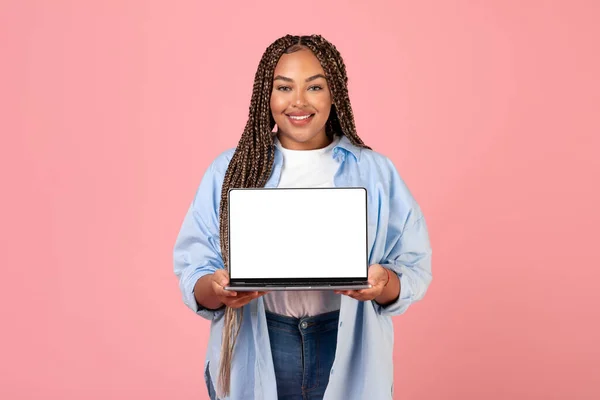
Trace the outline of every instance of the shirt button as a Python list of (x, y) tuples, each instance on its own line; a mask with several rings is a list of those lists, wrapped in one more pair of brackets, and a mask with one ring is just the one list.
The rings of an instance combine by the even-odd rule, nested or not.
[(343, 323), (341, 320), (339, 325), (341, 328)]
[(308, 325), (306, 321), (303, 321), (301, 324), (301, 328), (304, 329), (306, 329)]

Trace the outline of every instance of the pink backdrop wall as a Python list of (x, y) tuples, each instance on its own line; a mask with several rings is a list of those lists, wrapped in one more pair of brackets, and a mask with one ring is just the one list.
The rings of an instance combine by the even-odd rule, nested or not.
[(320, 33), (336, 44), (346, 60), (358, 130), (367, 143), (392, 158), (422, 206), (429, 224), (434, 252), (434, 279), (426, 299), (396, 319), (395, 371), (397, 399), (600, 399), (599, 266), (600, 98), (599, 3), (595, 1), (431, 1), (263, 2), (141, 1), (5, 1), (0, 2), (0, 179), (1, 184), (0, 399), (207, 399), (201, 375), (209, 324), (184, 308), (172, 270), (171, 250), (182, 219), (206, 166), (220, 151), (235, 145), (245, 123), (254, 73), (262, 52), (271, 41), (286, 33)]

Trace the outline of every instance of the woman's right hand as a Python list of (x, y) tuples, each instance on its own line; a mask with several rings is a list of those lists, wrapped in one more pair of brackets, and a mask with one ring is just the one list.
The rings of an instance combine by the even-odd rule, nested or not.
[(266, 291), (258, 292), (259, 291), (249, 292), (242, 291), (238, 292), (223, 289), (229, 284), (229, 276), (227, 271), (223, 269), (218, 269), (212, 276), (211, 286), (213, 291), (220, 302), (231, 308), (240, 308), (247, 304), (252, 300), (262, 296), (267, 293)]

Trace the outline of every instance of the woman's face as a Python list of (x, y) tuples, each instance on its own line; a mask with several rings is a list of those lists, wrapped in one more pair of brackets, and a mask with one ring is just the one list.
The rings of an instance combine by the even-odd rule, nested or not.
[(283, 147), (296, 150), (308, 150), (326, 147), (330, 142), (326, 134), (325, 126), (330, 114), (332, 102), (331, 95), (322, 66), (318, 60), (309, 49), (303, 49), (292, 53), (282, 55), (275, 68), (273, 86), (270, 102), (271, 113), (278, 127), (278, 137)]

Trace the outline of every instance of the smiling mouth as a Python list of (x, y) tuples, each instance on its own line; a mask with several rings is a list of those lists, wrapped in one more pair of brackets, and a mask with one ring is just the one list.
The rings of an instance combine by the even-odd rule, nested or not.
[(313, 114), (308, 114), (306, 115), (299, 116), (293, 115), (287, 115), (289, 118), (295, 121), (300, 121), (305, 120), (315, 115)]

